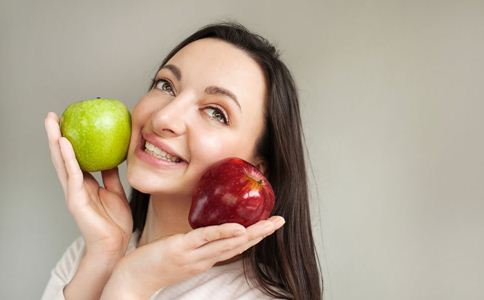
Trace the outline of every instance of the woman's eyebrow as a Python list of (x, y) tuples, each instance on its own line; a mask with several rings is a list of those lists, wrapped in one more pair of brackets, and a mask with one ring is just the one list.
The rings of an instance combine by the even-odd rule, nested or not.
[(163, 65), (162, 69), (167, 69), (171, 71), (179, 82), (181, 79), (182, 78), (180, 69), (174, 65), (168, 64), (164, 66)]
[(211, 95), (221, 95), (226, 96), (235, 102), (235, 103), (239, 108), (241, 111), (241, 107), (239, 102), (237, 99), (236, 95), (229, 90), (220, 87), (214, 86), (210, 86), (205, 89), (205, 93)]
[[(229, 90), (221, 87), (214, 86), (210, 86), (205, 89), (205, 93), (211, 95), (221, 95), (226, 96), (235, 102), (235, 103), (239, 108), (241, 111), (241, 106), (235, 94)], [(180, 81), (182, 77), (180, 69), (176, 66), (171, 64), (166, 64), (168, 65), (164, 65), (161, 69), (167, 69), (171, 71), (178, 81)]]

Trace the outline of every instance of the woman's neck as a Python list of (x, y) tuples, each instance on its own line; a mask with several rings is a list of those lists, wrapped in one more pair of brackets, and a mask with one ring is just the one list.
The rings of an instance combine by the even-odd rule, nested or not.
[(180, 198), (152, 195), (151, 194), (148, 208), (145, 225), (139, 241), (138, 247), (142, 246), (165, 237), (176, 234), (189, 232), (191, 228), (188, 222), (188, 218), (191, 202), (191, 198)]

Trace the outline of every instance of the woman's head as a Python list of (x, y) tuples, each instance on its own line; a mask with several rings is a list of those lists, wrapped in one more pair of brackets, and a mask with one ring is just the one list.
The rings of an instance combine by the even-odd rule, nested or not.
[[(321, 285), (311, 228), (303, 144), (303, 136), (296, 88), (290, 72), (280, 59), (276, 50), (269, 42), (238, 24), (222, 23), (207, 26), (194, 33), (173, 49), (163, 61), (151, 85), (148, 94), (142, 98), (133, 112), (133, 134), (128, 161), (128, 180), (134, 186), (131, 202), (135, 230), (143, 230), (150, 193), (156, 189), (169, 189), (156, 179), (163, 177), (166, 171), (147, 168), (145, 175), (151, 174), (154, 181), (136, 171), (132, 147), (143, 147), (143, 135), (136, 137), (146, 129), (147, 137), (156, 134), (162, 141), (171, 140), (170, 146), (175, 147), (182, 159), (188, 161), (188, 169), (181, 163), (178, 176), (184, 176), (187, 195), (202, 172), (202, 168), (226, 156), (237, 156), (251, 161), (262, 169), (273, 186), (276, 198), (273, 214), (283, 216), (286, 220), (285, 226), (274, 235), (269, 236), (244, 254), (255, 273), (257, 282), (264, 291), (279, 297), (294, 297), (298, 299), (320, 299)], [(204, 123), (203, 118), (194, 117), (204, 106), (189, 106), (206, 93), (206, 88), (211, 85), (219, 86), (235, 94), (242, 108), (242, 114), (226, 92), (217, 91), (221, 94), (227, 110), (233, 110), (235, 114), (233, 122), (242, 127), (230, 130), (223, 123), (223, 112), (209, 108), (203, 112), (212, 117), (211, 122)], [(172, 86), (158, 79), (167, 77), (171, 82), (176, 81)], [(174, 96), (180, 88), (179, 98), (172, 102)], [(182, 187), (173, 180), (170, 187)], [(190, 162), (194, 166), (189, 174)], [(182, 80), (176, 80), (177, 74), (181, 76)], [(197, 132), (208, 136), (196, 136)], [(186, 77), (190, 84), (183, 82)]]
[[(153, 194), (180, 195), (190, 197), (190, 191), (206, 168), (222, 158), (233, 156), (241, 157), (257, 165), (263, 165), (255, 150), (256, 144), (264, 129), (264, 119), (266, 87), (263, 73), (259, 65), (246, 52), (223, 40), (211, 38), (203, 38), (188, 43), (167, 60), (158, 71), (149, 92), (141, 98), (133, 110), (132, 119), (133, 126), (132, 141), (128, 158), (128, 180), (132, 186), (146, 193)], [(172, 154), (169, 158), (164, 157), (164, 152)]]

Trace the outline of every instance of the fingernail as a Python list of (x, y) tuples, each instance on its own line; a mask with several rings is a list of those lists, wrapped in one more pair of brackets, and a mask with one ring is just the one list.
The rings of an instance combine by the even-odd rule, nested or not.
[(279, 227), (285, 224), (285, 219), (282, 217), (281, 217), (277, 220), (277, 224)]

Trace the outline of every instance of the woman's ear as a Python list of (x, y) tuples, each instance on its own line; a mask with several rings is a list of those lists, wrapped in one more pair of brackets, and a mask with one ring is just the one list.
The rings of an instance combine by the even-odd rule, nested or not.
[(254, 166), (256, 166), (258, 170), (262, 172), (264, 175), (265, 177), (267, 174), (267, 164), (265, 160), (261, 157), (257, 157), (254, 162)]

